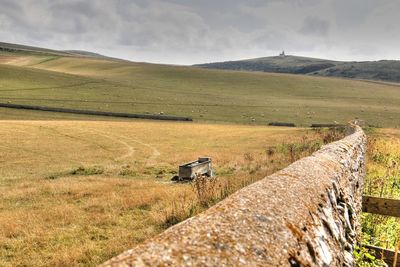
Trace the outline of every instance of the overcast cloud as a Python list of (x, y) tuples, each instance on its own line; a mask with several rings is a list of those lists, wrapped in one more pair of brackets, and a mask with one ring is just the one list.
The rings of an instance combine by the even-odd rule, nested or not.
[(218, 0), (42, 0), (0, 0), (0, 41), (58, 49), (73, 49), (86, 50), (131, 60), (179, 64), (190, 64), (276, 55), (282, 50), (291, 54), (343, 60), (359, 60), (400, 59), (400, 0)]

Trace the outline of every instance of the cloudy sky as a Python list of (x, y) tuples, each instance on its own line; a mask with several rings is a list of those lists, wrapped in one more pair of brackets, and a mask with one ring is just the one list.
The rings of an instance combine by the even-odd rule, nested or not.
[(345, 60), (400, 59), (400, 0), (394, 0), (156, 0), (0, 0), (0, 41), (24, 44), (56, 49), (76, 49), (92, 51), (129, 60), (178, 64), (189, 64), (276, 55), (282, 50), (290, 54)]

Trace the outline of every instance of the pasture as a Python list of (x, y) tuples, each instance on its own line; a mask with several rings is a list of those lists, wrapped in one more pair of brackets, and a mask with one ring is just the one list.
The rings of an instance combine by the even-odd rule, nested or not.
[[(188, 116), (202, 122), (253, 124), (264, 125), (271, 121), (292, 122), (300, 126), (308, 126), (313, 123), (344, 123), (355, 118), (365, 119), (371, 125), (385, 127), (400, 127), (400, 87), (395, 84), (389, 84), (332, 78), (314, 77), (297, 75), (209, 70), (191, 67), (160, 65), (101, 59), (68, 57), (17, 53), (0, 55), (0, 101), (14, 103), (118, 112), (157, 114), (161, 113), (180, 116)], [(2, 119), (16, 118), (19, 116), (11, 112)], [(20, 119), (30, 119), (28, 115)], [(43, 119), (48, 116), (43, 113)]]
[[(319, 134), (308, 130), (251, 126), (138, 121), (19, 121), (9, 120), (0, 122), (0, 135), (2, 139), (0, 154), (1, 167), (0, 172), (0, 266), (47, 266), (96, 265), (144, 240), (162, 231), (171, 225), (200, 212), (228, 194), (285, 166), (295, 159), (286, 149), (289, 144), (302, 144), (305, 148), (295, 155), (303, 156), (318, 148), (322, 142)], [(178, 169), (178, 165), (204, 155), (212, 157), (218, 179), (214, 193), (206, 202), (198, 196), (192, 185), (171, 183), (170, 179)]]
[[(395, 128), (400, 126), (400, 86), (395, 84), (284, 74), (276, 74), (210, 70), (191, 67), (158, 65), (114, 60), (39, 54), (24, 52), (0, 52), (0, 102), (105, 111), (188, 116), (194, 119), (194, 123), (147, 121), (0, 108), (0, 226), (0, 266), (47, 266), (96, 265), (177, 223), (202, 211), (235, 191), (284, 167), (301, 157), (309, 155), (323, 144), (339, 137), (302, 128), (276, 128), (263, 126), (270, 122), (292, 122), (300, 126), (308, 126), (313, 123), (344, 123), (355, 118), (365, 119), (370, 125)], [(394, 160), (398, 162), (397, 152), (399, 133), (396, 129), (382, 129), (370, 135), (379, 141), (370, 144), (370, 154), (379, 156), (370, 158), (366, 191), (372, 194), (386, 193), (398, 198), (398, 189), (387, 192), (391, 185), (397, 185), (398, 167), (393, 177), (384, 172)], [(195, 185), (170, 183), (170, 178), (175, 175), (179, 164), (195, 159), (199, 156), (210, 156), (213, 160), (218, 180), (209, 187), (199, 188)], [(397, 222), (365, 216), (362, 221), (365, 230), (363, 238), (369, 243), (380, 244), (386, 240), (393, 246)], [(373, 238), (387, 231), (391, 233), (389, 237)]]

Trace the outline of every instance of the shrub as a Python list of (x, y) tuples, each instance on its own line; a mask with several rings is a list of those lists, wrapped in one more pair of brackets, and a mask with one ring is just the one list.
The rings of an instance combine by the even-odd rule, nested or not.
[(103, 174), (104, 172), (104, 171), (103, 167), (99, 166), (85, 167), (81, 166), (77, 168), (72, 170), (69, 174), (72, 175), (94, 175)]

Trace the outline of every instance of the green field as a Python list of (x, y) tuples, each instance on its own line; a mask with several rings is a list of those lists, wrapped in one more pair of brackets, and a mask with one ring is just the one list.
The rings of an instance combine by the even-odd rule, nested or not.
[[(192, 117), (195, 121), (212, 122), (230, 122), (244, 124), (266, 124), (273, 121), (293, 122), (301, 126), (307, 126), (313, 123), (344, 123), (355, 118), (365, 119), (371, 125), (385, 127), (400, 127), (400, 86), (395, 84), (384, 84), (342, 79), (304, 76), (300, 75), (259, 73), (212, 70), (190, 67), (161, 65), (92, 58), (37, 54), (24, 52), (0, 52), (0, 102), (74, 108), (106, 111), (156, 114), (160, 113)], [(59, 118), (64, 116), (43, 112), (0, 111), (1, 119), (18, 119)]]

